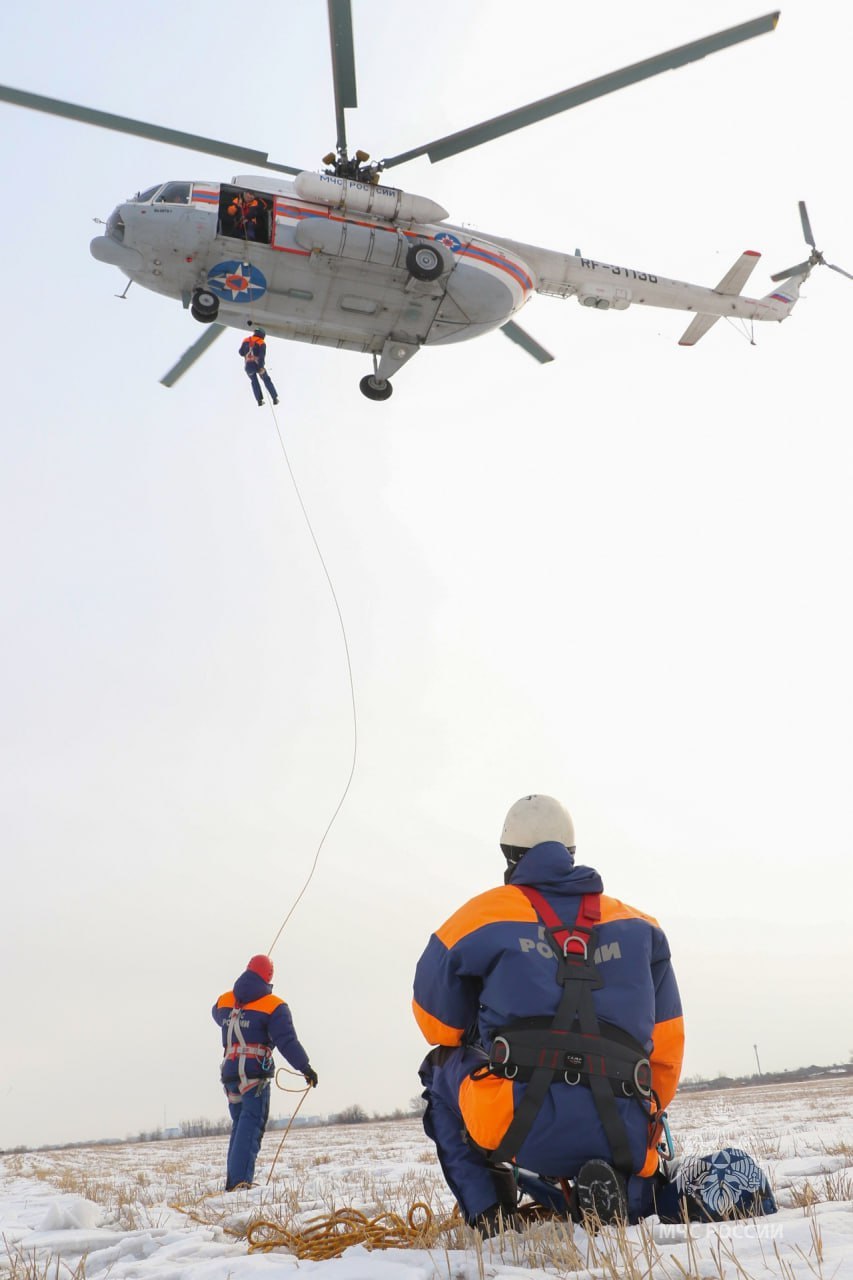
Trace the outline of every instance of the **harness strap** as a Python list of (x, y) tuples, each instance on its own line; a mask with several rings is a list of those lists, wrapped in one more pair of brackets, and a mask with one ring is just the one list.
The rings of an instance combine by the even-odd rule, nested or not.
[(254, 1088), (263, 1089), (269, 1087), (270, 1083), (269, 1078), (263, 1077), (254, 1080), (250, 1080), (245, 1088), (241, 1087), (237, 1090), (232, 1090), (225, 1086), (226, 1097), (229, 1102), (234, 1103), (238, 1103), (242, 1102), (245, 1093)]
[(226, 1039), (224, 1061), (236, 1060), (238, 1065), (239, 1095), (241, 1096), (258, 1083), (258, 1077), (251, 1078), (247, 1074), (245, 1065), (247, 1058), (262, 1059), (271, 1059), (272, 1055), (269, 1046), (246, 1042), (240, 1026), (241, 1005), (235, 1004), (230, 1014), (226, 1030)]
[(635, 1091), (645, 1098), (651, 1098), (651, 1074), (649, 1061), (642, 1046), (626, 1033), (608, 1023), (600, 1022), (601, 1035), (593, 1038), (576, 1031), (555, 1031), (549, 1020), (534, 1018), (500, 1028), (494, 1037), (489, 1055), (489, 1065), (492, 1072), (523, 1083), (529, 1080), (534, 1067), (546, 1065), (563, 1074), (567, 1084), (588, 1083), (588, 1076), (599, 1074), (609, 1079), (615, 1093), (633, 1097)]
[(558, 945), (558, 954), (585, 954), (593, 931), (601, 920), (600, 894), (587, 894), (582, 897), (572, 931), (565, 925), (542, 894), (537, 890), (529, 886), (517, 886), (528, 899), (540, 918), (552, 933)]
[(268, 1045), (260, 1044), (245, 1044), (245, 1046), (235, 1045), (226, 1049), (224, 1056), (225, 1060), (232, 1060), (242, 1056), (260, 1059), (270, 1057), (270, 1049)]
[[(586, 894), (581, 900), (575, 922), (571, 928), (563, 923), (543, 896), (536, 890), (527, 886), (517, 886), (528, 899), (547, 929), (557, 957), (557, 980), (562, 986), (560, 1001), (549, 1030), (553, 1033), (567, 1032), (576, 1027), (582, 1036), (602, 1039), (592, 994), (604, 984), (591, 960), (596, 929), (601, 916), (600, 894)], [(535, 1066), (520, 1103), (501, 1142), (491, 1154), (491, 1162), (498, 1163), (514, 1158), (529, 1133), (559, 1068), (552, 1053), (541, 1065)], [(626, 1130), (615, 1101), (609, 1079), (601, 1073), (589, 1073), (588, 1082), (604, 1132), (610, 1146), (614, 1166), (629, 1175), (633, 1169), (633, 1160)]]

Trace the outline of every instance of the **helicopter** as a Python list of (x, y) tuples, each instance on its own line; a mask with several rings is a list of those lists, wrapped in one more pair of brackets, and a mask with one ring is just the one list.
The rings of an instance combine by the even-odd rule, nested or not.
[(272, 161), (266, 153), (0, 85), (0, 101), (254, 166), (275, 175), (237, 174), (230, 181), (174, 180), (152, 186), (117, 205), (89, 247), (95, 259), (118, 267), (131, 282), (179, 301), (205, 330), (160, 381), (170, 388), (227, 328), (266, 330), (266, 335), (360, 352), (372, 357), (373, 371), (360, 379), (360, 390), (370, 400), (383, 401), (393, 393), (391, 377), (423, 348), (466, 341), (499, 329), (543, 365), (554, 358), (514, 319), (534, 294), (576, 299), (585, 308), (622, 311), (635, 304), (693, 312), (680, 344), (693, 346), (721, 316), (765, 321), (786, 319), (798, 299), (800, 286), (816, 263), (830, 266), (816, 249), (803, 204), (800, 217), (812, 252), (807, 261), (772, 278), (778, 287), (762, 298), (740, 294), (761, 256), (751, 250), (742, 254), (714, 290), (591, 258), (552, 250), (450, 224), (448, 211), (432, 199), (383, 184), (383, 171), (425, 155), (434, 163), (653, 76), (776, 29), (778, 11), (697, 40), (396, 155), (372, 162), (367, 151), (348, 151), (345, 112), (357, 105), (351, 0), (327, 0), (337, 143), (318, 172)]

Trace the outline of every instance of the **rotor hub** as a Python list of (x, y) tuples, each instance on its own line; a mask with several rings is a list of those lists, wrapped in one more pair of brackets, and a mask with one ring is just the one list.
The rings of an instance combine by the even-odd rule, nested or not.
[(370, 154), (358, 148), (351, 159), (348, 155), (346, 149), (340, 147), (323, 157), (323, 163), (329, 167), (325, 171), (327, 175), (365, 183), (374, 184), (378, 183), (382, 167), (381, 162), (368, 163), (370, 159)]

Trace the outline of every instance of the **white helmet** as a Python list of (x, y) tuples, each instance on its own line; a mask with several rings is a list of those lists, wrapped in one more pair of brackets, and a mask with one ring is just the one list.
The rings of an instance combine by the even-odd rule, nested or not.
[(501, 847), (508, 856), (507, 849), (525, 851), (540, 843), (547, 841), (556, 841), (570, 848), (574, 848), (575, 840), (573, 821), (567, 809), (556, 799), (545, 795), (529, 795), (518, 800), (507, 813), (500, 839)]

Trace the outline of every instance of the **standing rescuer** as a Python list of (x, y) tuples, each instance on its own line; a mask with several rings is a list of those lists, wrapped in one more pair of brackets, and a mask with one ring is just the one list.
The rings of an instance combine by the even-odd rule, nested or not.
[(213, 1017), (222, 1030), (223, 1057), (221, 1075), (232, 1121), (227, 1160), (226, 1191), (252, 1182), (257, 1158), (269, 1114), (271, 1081), (275, 1074), (273, 1048), (277, 1049), (295, 1069), (303, 1074), (308, 1085), (316, 1088), (318, 1078), (296, 1034), (288, 1005), (272, 993), (273, 963), (267, 955), (255, 955), (230, 990), (221, 995), (212, 1010)]
[(423, 1126), (435, 1143), (444, 1175), (469, 1223), (492, 1228), (501, 1209), (509, 1213), (516, 1202), (513, 1164), (549, 1178), (570, 1180), (573, 1213), (593, 1212), (607, 1222), (645, 1212), (647, 1182), (657, 1174), (659, 1130), (654, 1118), (675, 1096), (683, 1053), (682, 1010), (666, 937), (654, 919), (605, 894), (598, 871), (575, 864), (574, 823), (564, 806), (550, 796), (525, 796), (509, 809), (500, 841), (507, 864), (504, 884), (468, 901), (432, 936), (416, 968), (413, 1008), (417, 1022), (434, 1049), (420, 1067), (427, 1105)]

